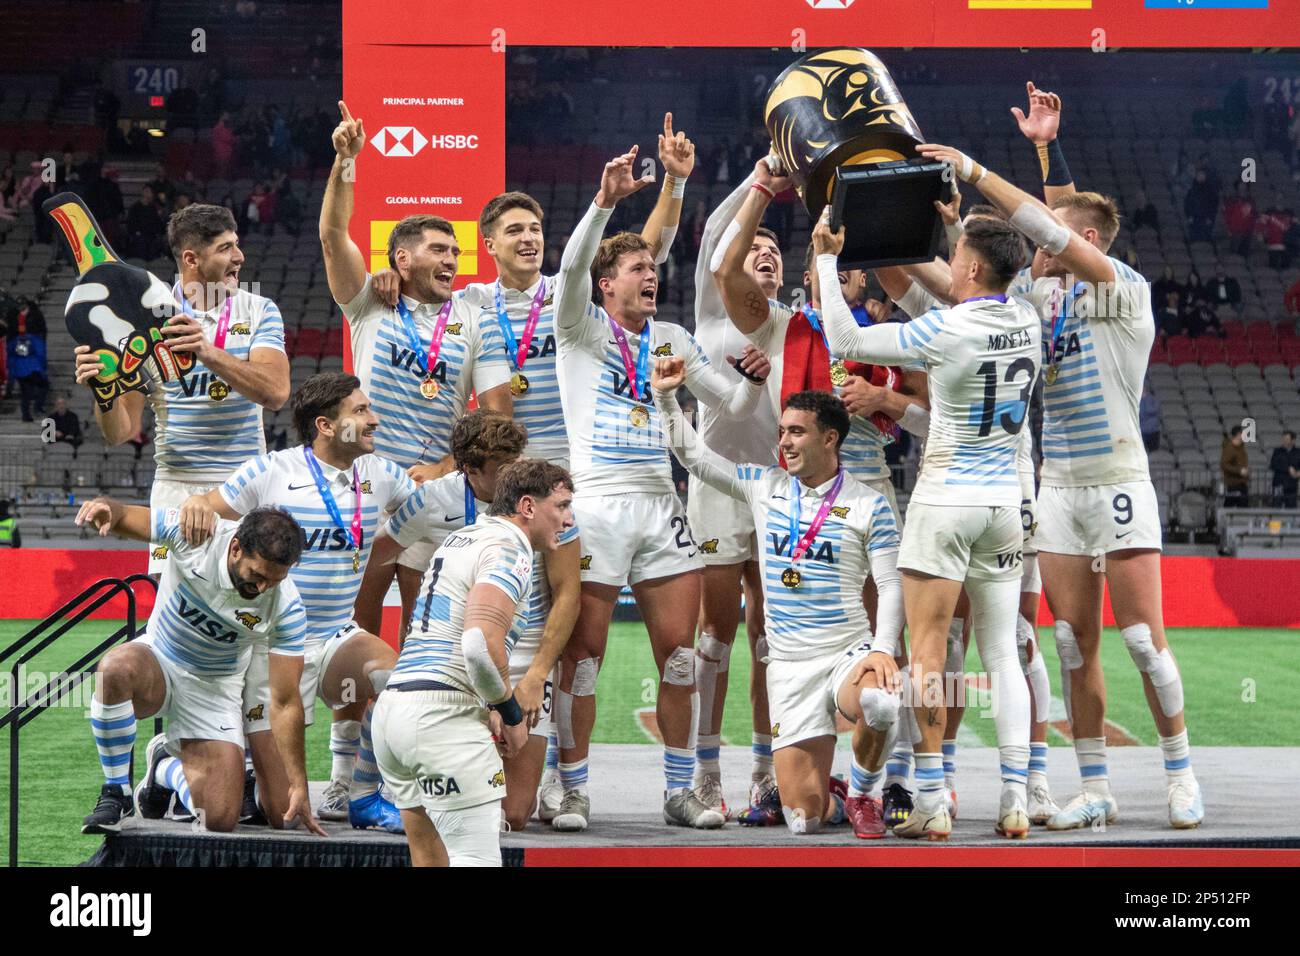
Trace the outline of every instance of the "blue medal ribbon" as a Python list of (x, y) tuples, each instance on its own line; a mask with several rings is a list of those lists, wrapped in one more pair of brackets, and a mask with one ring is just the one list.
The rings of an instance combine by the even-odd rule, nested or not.
[(310, 446), (303, 445), (304, 455), (308, 466), (330, 518), (338, 528), (346, 533), (350, 544), (354, 550), (359, 550), (361, 537), (361, 502), (360, 485), (356, 466), (353, 464), (353, 488), (356, 495), (356, 508), (351, 527), (345, 523), (320, 466)]
[(620, 351), (625, 371), (629, 381), (631, 396), (634, 401), (645, 401), (642, 396), (648, 381), (648, 363), (652, 330), (649, 320), (647, 320), (640, 335), (639, 350), (634, 371), (632, 363), (630, 348), (627, 342), (625, 331), (611, 316), (608, 320)]
[(475, 495), (467, 476), (464, 476), (464, 505), (466, 525), (472, 525), (476, 523), (477, 512)]

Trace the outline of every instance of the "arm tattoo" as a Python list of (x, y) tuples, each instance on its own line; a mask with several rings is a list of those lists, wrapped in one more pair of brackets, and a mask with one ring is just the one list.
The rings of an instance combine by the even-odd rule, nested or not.
[(766, 308), (766, 302), (763, 296), (759, 293), (755, 291), (749, 291), (745, 297), (745, 304), (747, 309), (751, 315), (758, 316), (762, 315)]
[(513, 619), (513, 615), (507, 614), (495, 608), (489, 607), (472, 606), (466, 610), (465, 619), (465, 629), (485, 623), (502, 629), (508, 632)]

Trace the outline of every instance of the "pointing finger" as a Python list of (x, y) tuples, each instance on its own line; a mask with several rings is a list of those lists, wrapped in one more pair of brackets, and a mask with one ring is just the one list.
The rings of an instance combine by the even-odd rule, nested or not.
[(349, 122), (353, 119), (344, 101), (340, 100), (338, 104), (343, 120)]
[(665, 113), (664, 122), (664, 134), (667, 139), (673, 137), (672, 117), (671, 111)]

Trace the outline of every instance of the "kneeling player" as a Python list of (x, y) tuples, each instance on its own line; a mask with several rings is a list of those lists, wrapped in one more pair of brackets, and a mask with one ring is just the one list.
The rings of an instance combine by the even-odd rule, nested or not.
[(444, 540), (423, 580), (410, 631), (385, 693), (380, 696), (374, 715), (375, 756), (386, 785), (402, 815), (415, 866), (500, 866), (500, 801), (507, 794), (501, 756), (514, 757), (527, 740), (527, 724), (509, 678), (509, 654), (517, 638), (531, 584), (533, 551), (553, 552), (563, 531), (572, 526), (572, 482), (565, 470), (534, 458), (505, 466), (497, 479), (496, 497), (486, 518)]
[[(777, 784), (787, 825), (793, 833), (811, 833), (840, 816), (828, 786), (834, 751), (836, 711), (854, 723), (852, 776), (846, 808), (858, 838), (880, 838), (886, 833), (880, 806), (869, 794), (881, 776), (888, 747), (887, 734), (898, 718), (899, 698), (893, 691), (898, 672), (892, 656), (902, 624), (902, 595), (896, 565), (899, 537), (889, 500), (844, 471), (838, 453), (851, 426), (842, 402), (830, 393), (807, 391), (791, 395), (781, 416), (778, 441), (788, 469), (730, 463), (706, 447), (686, 422), (673, 394), (685, 381), (682, 359), (659, 360), (652, 383), (671, 449), (694, 476), (750, 506), (760, 536), (769, 652), (767, 680)], [(868, 572), (874, 577), (878, 593), (879, 647), (873, 650), (873, 635), (862, 611), (861, 594)]]
[[(505, 760), (506, 790), (502, 811), (511, 831), (523, 830), (535, 805), (549, 737), (553, 732), (552, 707), (555, 667), (576, 619), (580, 598), (578, 527), (570, 526), (561, 533), (557, 548), (548, 554), (534, 554), (533, 575), (524, 628), (510, 655), (510, 680), (529, 727), (528, 741), (517, 754)], [(451, 452), (458, 471), (423, 484), (390, 519), (377, 538), (367, 574), (418, 541), (436, 548), (450, 533), (475, 524), (479, 513), (486, 513), (495, 497), (499, 470), (518, 459), (529, 437), (522, 423), (481, 408), (463, 417), (451, 431)]]
[(269, 644), (272, 688), (271, 722), (274, 738), (251, 748), (261, 781), (260, 802), (272, 826), (283, 827), (300, 818), (311, 831), (324, 835), (311, 813), (304, 759), (304, 723), (298, 689), (307, 619), (295, 585), (286, 579), (302, 551), (301, 529), (289, 514), (270, 509), (254, 510), (239, 523), (219, 522), (215, 534), (199, 547), (189, 546), (181, 535), (175, 510), (151, 512), (147, 508), (99, 498), (82, 505), (75, 522), (140, 541), (163, 541), (169, 548), (156, 602), (143, 637), (110, 650), (97, 667), (99, 678), (91, 709), (91, 722), (106, 781), (95, 809), (85, 820), (82, 833), (116, 832), (133, 803), (127, 774), (139, 719), (160, 715), (168, 718), (167, 733), (149, 744), (148, 772), (138, 791), (143, 817), (162, 817), (174, 790), (184, 809), (198, 816), (209, 831), (228, 832), (237, 825), (244, 789), (244, 746), (240, 695), (253, 644)]

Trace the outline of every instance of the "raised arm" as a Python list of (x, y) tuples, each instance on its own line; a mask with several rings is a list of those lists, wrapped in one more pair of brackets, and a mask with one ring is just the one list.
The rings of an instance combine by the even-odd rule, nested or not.
[(345, 304), (354, 299), (364, 286), (367, 271), (364, 256), (350, 236), (348, 229), (353, 210), (355, 170), (357, 159), (365, 143), (365, 135), (361, 119), (352, 119), (344, 101), (337, 103), (343, 118), (331, 136), (336, 156), (329, 175), (320, 213), (319, 232), (330, 292), (337, 304)]
[(103, 537), (110, 533), (133, 540), (147, 542), (152, 540), (151, 510), (145, 506), (127, 505), (106, 496), (102, 496), (83, 503), (75, 519), (75, 525), (82, 526), (88, 523)]
[(1057, 197), (1075, 192), (1075, 187), (1059, 142), (1059, 128), (1061, 112), (1061, 99), (1057, 94), (1036, 89), (1030, 80), (1026, 85), (1029, 102), (1029, 112), (1027, 116), (1017, 107), (1012, 107), (1011, 111), (1022, 133), (1035, 147), (1043, 180), (1045, 203), (1050, 206)]
[(790, 181), (787, 177), (774, 175), (765, 157), (755, 164), (752, 183), (735, 218), (735, 234), (727, 245), (720, 262), (713, 270), (727, 314), (735, 326), (746, 335), (753, 333), (767, 320), (769, 312), (768, 300), (756, 280), (745, 272), (744, 262), (753, 244), (765, 210), (775, 195), (789, 187)]
[(937, 144), (922, 144), (916, 148), (925, 158), (950, 163), (959, 178), (975, 186), (987, 199), (1001, 210), (1011, 224), (1025, 234), (1036, 247), (1044, 248), (1059, 260), (1076, 279), (1091, 283), (1113, 283), (1117, 280), (1114, 267), (1105, 253), (1072, 230), (1041, 202), (954, 148)]
[(666, 173), (659, 197), (641, 233), (642, 237), (650, 246), (656, 265), (662, 265), (667, 259), (680, 222), (685, 186), (695, 162), (695, 145), (681, 131), (673, 132), (672, 113), (668, 111), (665, 115), (663, 132), (659, 135), (658, 155)]
[(695, 274), (695, 316), (697, 330), (702, 320), (721, 319), (725, 321), (726, 311), (713, 273), (721, 264), (722, 256), (729, 247), (739, 227), (735, 220), (737, 213), (756, 179), (756, 173), (752, 173), (718, 205), (707, 219), (703, 230)]
[(680, 356), (657, 360), (652, 374), (652, 395), (661, 416), (664, 435), (675, 457), (690, 473), (717, 490), (741, 501), (748, 501), (746, 483), (741, 480), (737, 465), (708, 448), (686, 419), (675, 397), (676, 390), (685, 382), (685, 362)]

